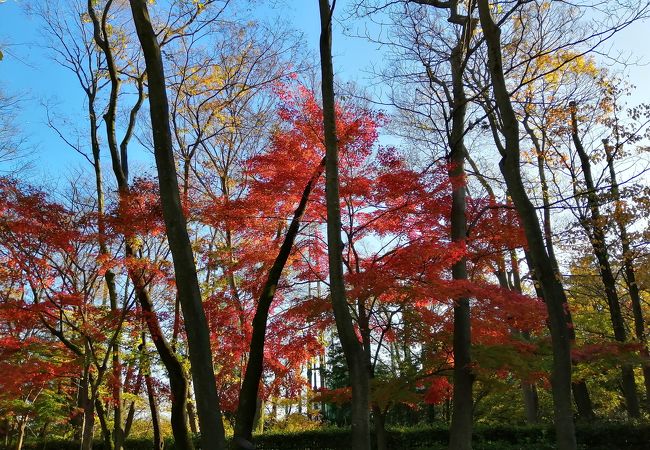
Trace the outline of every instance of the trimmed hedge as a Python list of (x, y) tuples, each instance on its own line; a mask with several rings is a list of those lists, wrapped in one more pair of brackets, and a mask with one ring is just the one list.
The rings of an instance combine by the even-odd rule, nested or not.
[[(474, 431), (474, 450), (551, 450), (555, 448), (553, 428), (548, 426), (526, 427), (477, 425)], [(588, 426), (579, 424), (575, 430), (580, 448), (591, 450), (650, 450), (650, 425), (640, 425), (609, 423), (601, 423)], [(261, 450), (348, 450), (350, 443), (350, 429), (332, 428), (315, 430), (293, 433), (267, 433), (255, 436), (256, 449)], [(388, 446), (390, 450), (445, 450), (448, 442), (448, 428), (440, 426), (388, 429)], [(52, 441), (45, 443), (29, 443), (23, 446), (23, 450), (78, 450), (80, 444), (67, 441)], [(153, 445), (150, 439), (130, 439), (125, 442), (125, 450), (151, 450)], [(174, 450), (173, 441), (167, 440), (165, 449)], [(95, 442), (93, 450), (103, 450), (102, 442)], [(196, 439), (197, 449), (201, 447)]]

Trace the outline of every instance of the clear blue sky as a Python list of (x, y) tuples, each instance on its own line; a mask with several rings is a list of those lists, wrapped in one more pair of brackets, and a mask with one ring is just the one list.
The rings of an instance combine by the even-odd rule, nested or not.
[[(51, 61), (44, 50), (37, 45), (40, 39), (37, 29), (39, 23), (23, 14), (21, 3), (29, 0), (0, 0), (0, 46), (4, 53), (4, 60), (0, 62), (0, 87), (9, 93), (24, 96), (23, 111), (18, 124), (28, 135), (32, 144), (38, 149), (35, 155), (36, 169), (31, 175), (36, 178), (69, 176), (74, 169), (86, 166), (82, 158), (63, 145), (59, 139), (45, 124), (44, 102), (55, 102), (66, 119), (84, 121), (83, 97), (72, 74)], [(381, 52), (376, 45), (342, 35), (341, 24), (335, 23), (334, 47), (335, 67), (339, 80), (363, 82), (365, 75), (364, 71), (372, 62), (381, 62)], [(319, 24), (317, 0), (279, 0), (271, 3), (274, 7), (266, 6), (269, 2), (256, 1), (253, 7), (253, 14), (264, 16), (281, 16), (300, 31), (304, 32), (307, 47), (317, 55)], [(637, 24), (622, 32), (613, 42), (614, 51), (623, 51), (650, 64), (650, 51), (647, 40), (648, 22)], [(650, 65), (629, 67), (628, 71), (631, 82), (638, 86), (634, 102), (650, 102)], [(342, 17), (349, 0), (338, 0), (336, 16)]]
[[(84, 97), (73, 74), (52, 61), (48, 55), (48, 51), (38, 45), (43, 41), (38, 31), (38, 21), (27, 16), (22, 9), (26, 0), (0, 0), (0, 47), (5, 55), (0, 64), (0, 88), (9, 94), (21, 95), (24, 99), (18, 125), (28, 136), (32, 145), (36, 148), (35, 157), (36, 169), (29, 174), (34, 178), (49, 177), (66, 177), (75, 169), (87, 167), (83, 158), (64, 145), (56, 135), (45, 123), (45, 110), (43, 103), (54, 104), (61, 113), (58, 119), (76, 121), (84, 125)], [(257, 1), (252, 14), (270, 17), (280, 16), (304, 34), (307, 47), (313, 52), (317, 52), (319, 27), (318, 4), (316, 0), (289, 0), (272, 2), (274, 6), (265, 6)], [(334, 52), (337, 71), (343, 79), (360, 81), (363, 76), (362, 70), (376, 54), (376, 47), (357, 39), (351, 39), (337, 32)], [(339, 0), (339, 7), (343, 8), (346, 2)], [(336, 25), (336, 32), (340, 31), (340, 27)]]

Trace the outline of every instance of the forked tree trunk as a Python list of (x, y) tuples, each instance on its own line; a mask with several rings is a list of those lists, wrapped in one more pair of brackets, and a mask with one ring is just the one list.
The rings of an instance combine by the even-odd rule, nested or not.
[(545, 248), (543, 236), (534, 206), (531, 202), (522, 182), (520, 163), (519, 125), (507, 90), (503, 68), (501, 49), (501, 32), (491, 16), (491, 8), (488, 0), (478, 0), (479, 15), (488, 51), (488, 63), (494, 96), (503, 128), (502, 132), (505, 139), (500, 168), (512, 199), (523, 225), (534, 270), (543, 292), (548, 314), (552, 342), (553, 360), (551, 379), (553, 391), (555, 429), (558, 448), (562, 450), (576, 450), (575, 432), (571, 402), (571, 347), (566, 312), (567, 299), (561, 282), (557, 277)]
[(350, 416), (352, 437), (351, 448), (355, 450), (366, 450), (370, 449), (369, 416), (369, 389), (368, 370), (362, 347), (356, 336), (346, 297), (343, 275), (340, 202), (338, 168), (338, 145), (336, 133), (334, 82), (331, 49), (331, 24), (333, 12), (328, 0), (319, 0), (320, 21), (321, 25), (320, 46), (322, 85), (323, 119), (326, 153), (326, 189), (328, 254), (330, 285), (330, 293), (338, 334), (348, 367), (352, 392), (351, 418)]

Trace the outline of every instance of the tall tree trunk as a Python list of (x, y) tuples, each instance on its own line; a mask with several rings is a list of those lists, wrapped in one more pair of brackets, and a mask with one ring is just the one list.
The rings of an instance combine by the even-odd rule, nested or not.
[[(616, 281), (611, 266), (606, 240), (606, 235), (604, 227), (604, 219), (600, 213), (599, 200), (591, 170), (591, 163), (579, 137), (575, 102), (571, 102), (570, 107), (573, 141), (581, 162), (584, 180), (587, 191), (586, 195), (588, 207), (590, 212), (590, 218), (581, 220), (583, 226), (589, 238), (598, 263), (600, 276), (604, 287), (615, 337), (618, 342), (624, 343), (627, 339), (627, 334), (616, 287)], [(625, 399), (627, 412), (630, 417), (636, 418), (640, 417), (639, 405), (633, 369), (630, 364), (622, 364), (622, 388)]]
[(505, 139), (505, 148), (499, 144), (502, 155), (500, 168), (516, 209), (521, 219), (529, 248), (534, 271), (543, 291), (548, 314), (553, 353), (553, 362), (551, 380), (553, 390), (555, 430), (558, 448), (562, 450), (576, 450), (575, 432), (571, 402), (571, 348), (566, 313), (567, 299), (561, 281), (557, 279), (553, 266), (544, 246), (543, 236), (534, 206), (529, 199), (522, 181), (520, 164), (519, 127), (507, 89), (503, 70), (500, 38), (501, 31), (492, 18), (488, 0), (478, 0), (479, 16), (488, 50), (488, 64), (492, 80), (492, 88), (503, 127), (502, 132)]
[[(558, 277), (561, 276), (557, 260), (554, 249), (553, 234), (553, 229), (551, 217), (551, 206), (549, 189), (546, 177), (545, 164), (545, 151), (544, 146), (528, 122), (528, 115), (523, 119), (523, 125), (535, 148), (537, 155), (537, 166), (542, 193), (543, 229), (545, 244), (549, 258)], [(572, 390), (573, 396), (578, 412), (579, 418), (588, 422), (592, 421), (596, 418), (591, 399), (585, 380), (572, 380)], [(568, 310), (567, 315), (571, 344), (574, 345), (576, 338), (571, 314)], [(543, 298), (540, 289), (538, 295)]]
[(368, 372), (362, 346), (357, 339), (347, 301), (343, 276), (340, 203), (338, 169), (338, 146), (336, 130), (334, 79), (331, 50), (331, 26), (333, 11), (328, 0), (319, 0), (320, 21), (321, 25), (320, 46), (322, 85), (323, 119), (326, 153), (326, 189), (328, 254), (331, 302), (333, 307), (338, 334), (348, 367), (352, 392), (351, 419), (352, 442), (350, 447), (356, 450), (368, 450), (370, 446), (369, 421), (369, 391)]
[[(112, 354), (112, 372), (113, 378), (112, 389), (113, 411), (113, 445), (114, 450), (121, 450), (125, 437), (123, 426), (123, 416), (122, 407), (123, 403), (122, 396), (123, 383), (122, 382), (122, 374), (120, 356), (120, 337), (118, 332), (111, 350)], [(115, 283), (115, 276), (111, 270), (105, 271), (105, 279), (109, 293), (111, 310), (117, 315), (118, 311), (117, 293)], [(105, 248), (103, 241), (101, 246)], [(102, 253), (108, 253), (107, 251)]]
[[(621, 242), (624, 277), (632, 306), (636, 339), (642, 346), (642, 355), (648, 360), (650, 360), (650, 354), (646, 337), (645, 326), (645, 322), (643, 314), (639, 288), (636, 278), (636, 272), (634, 266), (633, 253), (631, 245), (631, 239), (628, 232), (621, 200), (622, 202), (616, 171), (614, 165), (614, 157), (612, 149), (606, 139), (603, 143), (606, 155), (607, 163), (610, 176), (610, 192), (615, 203), (615, 212), (614, 216)], [(646, 394), (646, 410), (650, 412), (650, 363), (645, 362), (642, 367), (644, 378), (644, 383)]]
[(130, 3), (136, 29), (146, 62), (151, 123), (153, 132), (154, 150), (159, 182), (161, 200), (167, 235), (174, 265), (175, 277), (187, 334), (192, 376), (196, 397), (202, 445), (205, 449), (225, 449), (225, 437), (219, 401), (217, 394), (208, 326), (203, 307), (194, 258), (185, 217), (182, 209), (172, 145), (168, 103), (165, 85), (165, 77), (160, 48), (150, 20), (146, 0), (131, 0)]
[[(471, 26), (468, 21), (461, 31), (463, 38), (459, 39), (451, 53), (452, 92), (453, 96), (451, 132), (449, 138), (449, 160), (450, 166), (448, 174), (452, 187), (452, 199), (450, 222), (452, 243), (462, 247), (467, 237), (465, 156), (467, 152), (464, 142), (467, 101), (463, 84), (464, 50), (471, 35)], [(472, 446), (472, 422), (473, 400), (472, 392), (473, 378), (471, 370), (471, 340), (470, 299), (466, 297), (453, 298), (454, 304), (453, 353), (454, 357), (453, 380), (453, 407), (451, 423), (449, 448), (453, 450), (470, 450)], [(467, 260), (465, 255), (452, 265), (452, 279), (458, 281), (468, 280)]]
[[(470, 2), (468, 15), (459, 15), (458, 10), (458, 2), (454, 0), (443, 2), (420, 0), (415, 3), (431, 5), (437, 8), (449, 9), (449, 22), (460, 26), (455, 44), (451, 51), (449, 60), (452, 86), (450, 96), (446, 84), (442, 86), (447, 94), (451, 119), (451, 129), (448, 135), (449, 155), (449, 167), (448, 174), (452, 187), (450, 222), (452, 243), (463, 247), (467, 237), (465, 157), (467, 153), (464, 137), (467, 130), (466, 123), (467, 101), (463, 77), (469, 44), (474, 33), (476, 22), (470, 18), (475, 8), (474, 3)], [(473, 376), (471, 370), (471, 338), (470, 299), (466, 297), (453, 298), (454, 306), (453, 350), (454, 358), (453, 381), (453, 406), (449, 445), (451, 449), (468, 450), (472, 447)], [(467, 260), (464, 256), (452, 265), (452, 279), (460, 281), (468, 280)], [(432, 84), (443, 84), (440, 80), (432, 75), (430, 66), (425, 66)]]
[(258, 403), (259, 386), (263, 370), (264, 349), (268, 317), (277, 287), (299, 231), (301, 219), (305, 212), (311, 191), (322, 174), (325, 167), (325, 157), (323, 159), (306, 185), (278, 253), (271, 268), (258, 300), (253, 322), (252, 338), (249, 348), (249, 357), (239, 397), (233, 442), (234, 448), (250, 448)]
[[(121, 81), (111, 45), (108, 19), (113, 2), (112, 0), (105, 3), (98, 18), (94, 1), (88, 0), (87, 11), (93, 27), (93, 37), (94, 41), (106, 58), (106, 66), (110, 82), (109, 102), (104, 117), (106, 134), (114, 172), (121, 194), (128, 183), (128, 168), (127, 149), (134, 130), (136, 119), (144, 98), (142, 77), (137, 78), (138, 98), (130, 111), (128, 124), (119, 148), (116, 133), (116, 122)], [(97, 91), (96, 81), (88, 91), (91, 143), (95, 173), (98, 211), (98, 230), (100, 254), (105, 255), (109, 254), (105, 239), (104, 210), (104, 199), (99, 140), (97, 135), (98, 123), (94, 103)], [(121, 450), (125, 436), (123, 424), (122, 378), (120, 356), (120, 335), (118, 330), (112, 349), (112, 369), (114, 381), (112, 385), (113, 408), (113, 443), (115, 450)], [(118, 312), (118, 300), (114, 273), (109, 269), (104, 274), (112, 311)]]

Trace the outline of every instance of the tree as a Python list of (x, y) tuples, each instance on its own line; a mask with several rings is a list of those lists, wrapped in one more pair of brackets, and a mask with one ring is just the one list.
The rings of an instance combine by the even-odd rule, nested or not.
[(2, 89), (0, 89), (0, 164), (5, 167), (0, 169), (4, 172), (14, 172), (19, 170), (24, 165), (26, 139), (19, 130), (16, 123), (15, 118), (20, 108), (20, 99), (16, 96), (10, 95)]
[(494, 21), (487, 0), (478, 0), (478, 7), (480, 19), (488, 49), (488, 64), (490, 71), (495, 101), (503, 127), (502, 133), (505, 139), (505, 145), (499, 148), (502, 155), (500, 168), (520, 217), (525, 231), (534, 270), (542, 289), (547, 307), (553, 346), (553, 365), (552, 380), (554, 404), (554, 415), (557, 441), (559, 449), (576, 449), (576, 444), (571, 405), (571, 366), (570, 341), (565, 306), (567, 302), (562, 285), (555, 275), (550, 258), (543, 245), (543, 235), (534, 208), (522, 183), (520, 164), (519, 124), (514, 112), (504, 77), (500, 36), (500, 29)]
[[(451, 90), (433, 73), (431, 67), (426, 67), (431, 83), (441, 84), (445, 92), (451, 116), (451, 129), (448, 135), (449, 154), (448, 158), (450, 166), (449, 176), (452, 181), (451, 236), (452, 242), (463, 244), (467, 236), (465, 171), (464, 167), (467, 150), (465, 146), (467, 100), (463, 77), (469, 51), (476, 23), (472, 18), (473, 8), (472, 3), (466, 16), (459, 15), (457, 2), (453, 1), (448, 4), (450, 23), (461, 24), (457, 40), (450, 53), (449, 61), (451, 77)], [(469, 298), (457, 298), (454, 307), (454, 372), (453, 409), (449, 444), (451, 449), (471, 449), (472, 423), (472, 390), (473, 376), (471, 372), (471, 334)], [(452, 276), (454, 280), (468, 280), (467, 261), (461, 257), (452, 267)], [(441, 7), (438, 2), (423, 1), (418, 3)]]
[(236, 427), (236, 438), (244, 439), (249, 442), (252, 437), (252, 431), (257, 404), (257, 392), (262, 372), (263, 355), (266, 326), (269, 310), (280, 278), (290, 254), (300, 226), (300, 221), (305, 211), (313, 187), (322, 174), (325, 163), (324, 159), (315, 169), (313, 174), (305, 186), (301, 197), (276, 258), (268, 273), (268, 277), (260, 294), (253, 322), (253, 331), (248, 362), (240, 393)]
[(164, 72), (158, 39), (153, 29), (145, 1), (134, 0), (130, 2), (134, 21), (147, 66), (147, 71), (150, 112), (163, 213), (170, 247), (174, 262), (176, 284), (186, 326), (192, 372), (197, 400), (197, 404), (203, 447), (220, 449), (225, 447), (225, 437), (215, 382), (208, 330), (190, 241), (185, 218), (181, 205), (174, 158)]
[(350, 374), (352, 393), (351, 425), (352, 429), (352, 447), (361, 450), (370, 448), (368, 403), (369, 399), (368, 367), (362, 347), (356, 337), (346, 299), (341, 254), (342, 247), (341, 236), (341, 221), (338, 172), (338, 140), (336, 130), (334, 83), (331, 49), (332, 44), (331, 29), (335, 3), (331, 8), (328, 0), (319, 0), (320, 21), (321, 27), (320, 43), (323, 111), (323, 123), (326, 154), (327, 241), (328, 247), (330, 294), (339, 336)]
[[(590, 159), (584, 148), (578, 131), (577, 112), (577, 104), (573, 102), (568, 106), (570, 107), (572, 135), (574, 145), (580, 159), (585, 184), (587, 191), (586, 196), (590, 216), (582, 218), (582, 224), (588, 235), (598, 262), (601, 278), (604, 285), (616, 341), (623, 342), (627, 341), (627, 334), (616, 287), (616, 281), (611, 266), (609, 254), (606, 247), (606, 238), (595, 185), (593, 178)], [(622, 385), (627, 407), (628, 414), (632, 417), (639, 417), (640, 413), (633, 370), (630, 365), (622, 365)]]

